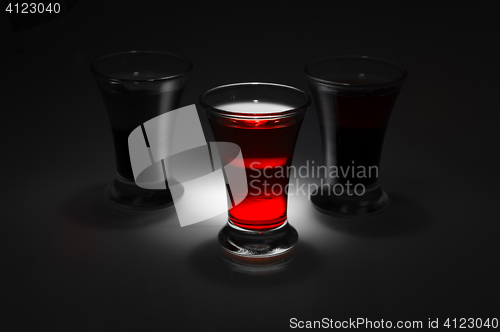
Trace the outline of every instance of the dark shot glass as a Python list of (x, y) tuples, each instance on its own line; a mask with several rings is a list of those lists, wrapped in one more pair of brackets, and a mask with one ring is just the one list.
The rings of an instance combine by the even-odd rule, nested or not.
[(382, 212), (390, 205), (390, 198), (379, 186), (380, 160), (385, 133), (393, 107), (406, 75), (406, 69), (390, 61), (364, 56), (344, 56), (329, 58), (312, 62), (305, 67), (305, 73), (308, 79), (319, 120), (322, 138), (324, 160), (325, 164), (320, 173), (324, 176), (325, 180), (317, 191), (311, 193), (311, 201), (318, 210), (334, 216), (345, 217), (358, 217)]
[(128, 137), (133, 130), (147, 121), (163, 113), (179, 108), (181, 98), (188, 75), (192, 68), (192, 64), (189, 60), (175, 54), (147, 51), (130, 51), (103, 56), (92, 63), (91, 69), (100, 89), (109, 118), (114, 142), (117, 174), (115, 179), (106, 189), (107, 197), (112, 204), (123, 208), (144, 210), (163, 208), (173, 204), (172, 196), (169, 190), (154, 190), (141, 188), (136, 185), (130, 159), (128, 145)]
[(244, 167), (248, 188), (248, 192), (230, 192), (231, 201), (235, 202), (228, 211), (228, 224), (219, 234), (219, 242), (223, 248), (236, 255), (266, 257), (283, 254), (291, 249), (298, 240), (297, 231), (288, 223), (287, 208), (289, 174), (287, 170), (291, 166), (296, 140), (305, 114), (310, 104), (310, 98), (306, 93), (293, 87), (279, 84), (250, 82), (225, 85), (209, 90), (200, 97), (200, 102), (208, 118), (217, 141), (237, 144), (241, 150), (243, 162), (239, 167)]

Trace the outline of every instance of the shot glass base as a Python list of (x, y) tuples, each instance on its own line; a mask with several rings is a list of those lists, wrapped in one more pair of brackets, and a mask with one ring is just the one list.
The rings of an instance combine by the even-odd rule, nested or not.
[(287, 222), (285, 225), (277, 229), (261, 232), (250, 232), (239, 230), (227, 225), (218, 233), (218, 240), (223, 250), (240, 257), (261, 258), (273, 257), (286, 254), (295, 247), (298, 241), (298, 232)]
[(124, 209), (142, 211), (146, 211), (166, 208), (173, 205), (173, 199), (169, 189), (163, 190), (153, 190), (140, 188), (134, 183), (122, 180), (117, 178), (106, 187), (106, 197), (113, 206)]
[(296, 255), (298, 246), (294, 246), (293, 248), (281, 255), (266, 257), (257, 257), (259, 258), (251, 257), (239, 256), (232, 253), (220, 246), (220, 256), (231, 270), (235, 272), (247, 275), (253, 275), (257, 276), (262, 275), (271, 275), (283, 272), (290, 264)]
[(378, 186), (369, 190), (366, 190), (365, 194), (361, 196), (353, 195), (337, 195), (326, 187), (321, 188), (311, 194), (310, 198), (315, 208), (321, 212), (335, 217), (346, 218), (360, 218), (384, 212), (390, 204), (390, 197)]

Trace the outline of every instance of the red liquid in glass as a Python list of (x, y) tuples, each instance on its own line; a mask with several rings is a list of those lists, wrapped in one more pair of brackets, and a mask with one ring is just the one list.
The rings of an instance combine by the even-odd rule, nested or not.
[[(287, 185), (289, 180), (287, 169), (291, 164), (294, 147), (303, 117), (291, 117), (282, 119), (264, 120), (238, 119), (210, 116), (209, 118), (216, 140), (220, 142), (229, 142), (237, 144), (241, 149), (246, 173), (248, 188), (248, 193), (242, 202), (229, 209), (229, 219), (234, 225), (251, 230), (266, 230), (281, 226), (287, 220)], [(234, 199), (241, 198), (242, 193), (230, 192)]]

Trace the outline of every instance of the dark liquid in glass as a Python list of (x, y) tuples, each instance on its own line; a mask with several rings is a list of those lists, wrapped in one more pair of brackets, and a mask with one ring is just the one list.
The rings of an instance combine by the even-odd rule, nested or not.
[[(385, 133), (390, 114), (398, 93), (397, 91), (375, 91), (361, 95), (353, 95), (327, 92), (323, 91), (319, 92), (316, 87), (312, 87), (312, 92), (319, 110), (318, 115), (323, 138), (325, 163), (330, 172), (331, 166), (338, 166), (338, 178), (329, 180), (338, 183), (346, 184), (348, 180), (351, 184), (362, 184), (367, 188), (376, 186), (378, 182), (378, 172), (382, 147)], [(336, 124), (331, 127), (331, 123)]]
[(110, 91), (105, 89), (101, 89), (102, 94), (110, 120), (114, 142), (117, 167), (117, 171), (119, 175), (127, 180), (134, 182), (134, 178), (129, 155), (128, 144), (128, 137), (133, 130), (145, 122), (159, 115), (178, 108), (180, 100), (181, 94), (180, 90), (151, 94), (141, 94), (140, 91), (134, 92), (127, 91), (126, 93), (118, 91)]

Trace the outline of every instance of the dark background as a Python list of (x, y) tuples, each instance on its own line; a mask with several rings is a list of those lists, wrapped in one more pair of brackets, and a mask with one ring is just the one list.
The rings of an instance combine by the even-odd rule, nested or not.
[[(497, 52), (500, 6), (499, 1), (304, 1), (260, 2), (102, 1), (81, 1), (64, 15), (44, 24), (14, 33), (2, 13), (2, 66), (0, 196), (3, 267), (1, 277), (5, 331), (246, 331), (287, 331), (290, 319), (315, 320), (327, 317), (336, 320), (361, 317), (376, 320), (421, 320), (469, 317), (499, 318), (499, 211), (498, 96), (500, 63)], [(396, 104), (386, 136), (381, 167), (381, 183), (392, 199), (389, 211), (378, 217), (358, 222), (327, 217), (315, 211), (306, 196), (290, 197), (289, 219), (299, 232), (301, 249), (284, 273), (255, 277), (233, 273), (218, 256), (216, 235), (225, 222), (223, 216), (181, 229), (173, 207), (159, 212), (137, 214), (113, 209), (102, 200), (103, 188), (114, 176), (114, 159), (111, 133), (104, 106), (88, 66), (94, 58), (107, 53), (132, 49), (167, 51), (187, 56), (195, 64), (181, 105), (194, 104), (202, 92), (221, 84), (248, 81), (268, 81), (293, 85), (309, 91), (302, 70), (308, 61), (331, 55), (369, 55), (392, 60), (407, 68), (409, 75)], [(313, 160), (321, 163), (321, 143), (314, 105), (308, 112), (297, 144), (294, 164), (299, 166)]]

